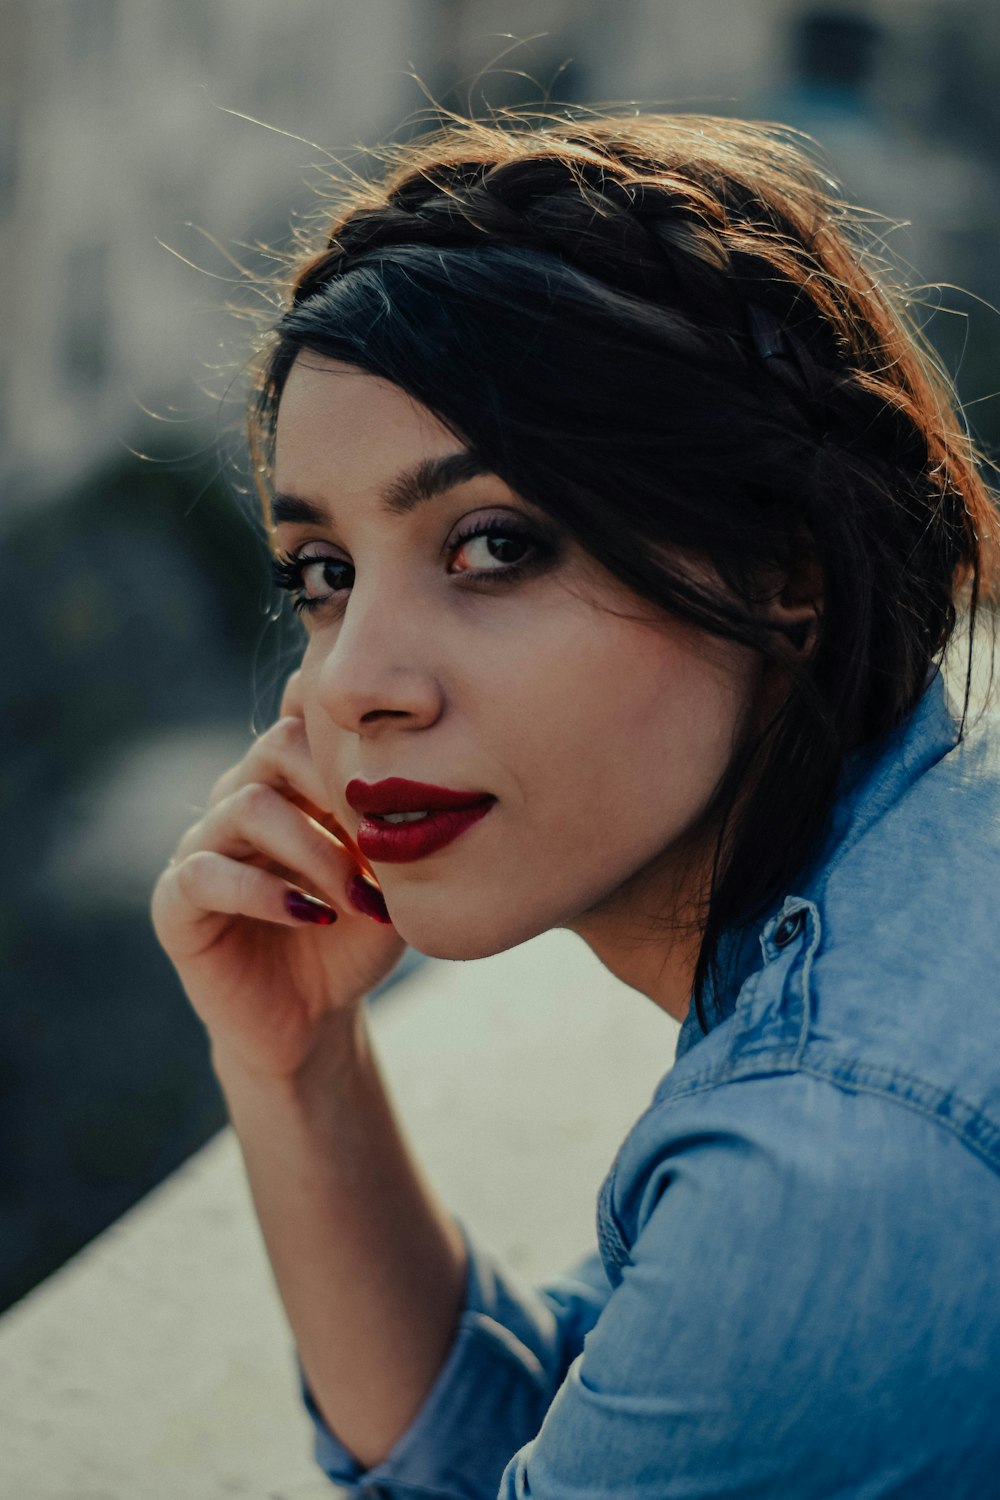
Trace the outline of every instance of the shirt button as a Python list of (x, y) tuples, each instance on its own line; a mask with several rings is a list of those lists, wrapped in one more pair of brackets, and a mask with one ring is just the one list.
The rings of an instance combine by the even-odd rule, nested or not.
[(799, 935), (805, 924), (805, 911), (801, 909), (789, 914), (779, 923), (773, 934), (773, 940), (776, 947), (781, 949), (787, 946)]

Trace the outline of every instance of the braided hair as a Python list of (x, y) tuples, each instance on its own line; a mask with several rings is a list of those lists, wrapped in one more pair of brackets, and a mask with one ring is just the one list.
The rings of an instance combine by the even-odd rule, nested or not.
[[(783, 895), (821, 837), (846, 755), (891, 730), (913, 709), (965, 611), (973, 626), (980, 601), (996, 597), (1000, 563), (997, 514), (947, 380), (934, 365), (900, 295), (877, 272), (853, 218), (813, 163), (773, 128), (711, 117), (644, 115), (555, 122), (455, 123), (425, 141), (395, 149), (383, 180), (348, 191), (318, 250), (295, 263), (286, 307), (262, 353), (249, 430), (260, 473), (268, 475), (281, 392), (295, 358), (307, 349), (388, 379), (421, 403), (515, 491), (556, 518), (573, 538), (640, 598), (711, 633), (748, 645), (789, 674), (792, 689), (765, 729), (736, 754), (705, 817), (717, 840), (695, 986), (698, 1007), (724, 929), (755, 918)], [(762, 618), (765, 584), (808, 558), (822, 579), (822, 612), (809, 655), (794, 652)], [(709, 561), (717, 587), (686, 562)]]

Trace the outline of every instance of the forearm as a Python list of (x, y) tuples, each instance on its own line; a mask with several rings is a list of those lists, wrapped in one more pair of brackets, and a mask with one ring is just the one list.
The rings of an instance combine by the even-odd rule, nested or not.
[(463, 1238), (421, 1177), (397, 1125), (362, 1021), (344, 1016), (340, 1031), (310, 1070), (292, 1081), (255, 1078), (216, 1054), (214, 1061), (242, 1151), (266, 1247), (309, 1385), (328, 1426), (366, 1468), (381, 1460), (412, 1421), (448, 1355), (463, 1300), (466, 1270)]

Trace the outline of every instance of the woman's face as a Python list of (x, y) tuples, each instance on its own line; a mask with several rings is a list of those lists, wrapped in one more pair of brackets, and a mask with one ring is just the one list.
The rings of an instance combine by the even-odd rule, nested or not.
[(676, 883), (681, 854), (739, 741), (756, 688), (757, 672), (749, 653), (660, 618), (491, 472), (462, 477), (460, 463), (442, 476), (459, 482), (437, 489), (430, 466), (461, 451), (461, 443), (398, 387), (334, 361), (305, 353), (291, 371), (279, 408), (275, 458), (275, 546), (292, 564), (289, 580), (308, 601), (301, 689), (309, 744), (333, 811), (354, 838), (362, 818), (344, 795), (349, 782), (401, 778), (493, 797), (489, 812), (443, 848), (402, 862), (372, 862), (397, 931), (417, 950), (442, 958), (469, 959), (504, 950), (553, 927), (568, 927), (586, 938), (606, 928), (610, 913), (652, 909)]

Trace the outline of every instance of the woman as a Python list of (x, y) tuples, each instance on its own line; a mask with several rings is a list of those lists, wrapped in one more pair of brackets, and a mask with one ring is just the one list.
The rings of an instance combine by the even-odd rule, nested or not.
[[(155, 889), (155, 927), (205, 1025), (299, 1354), (321, 1465), (338, 1482), (389, 1496), (976, 1496), (999, 1492), (1000, 1014), (996, 983), (999, 786), (996, 727), (945, 700), (940, 664), (960, 620), (978, 628), (998, 574), (997, 519), (962, 425), (895, 296), (880, 287), (844, 211), (806, 160), (763, 128), (708, 118), (646, 117), (510, 126), (457, 125), (399, 154), (383, 182), (349, 194), (321, 250), (295, 267), (290, 300), (263, 355), (252, 433), (279, 585), (291, 593), (307, 639), (277, 722), (222, 779)], [(537, 1292), (512, 1279), (440, 1206), (400, 1136), (364, 1029), (361, 1002), (404, 949), (461, 960), (498, 952), (556, 926), (576, 931), (613, 972), (683, 1023), (678, 1057), (600, 1191), (599, 1255)]]

